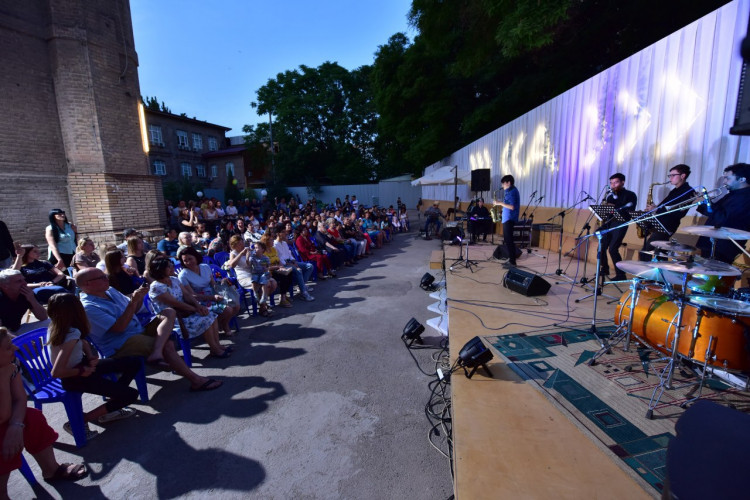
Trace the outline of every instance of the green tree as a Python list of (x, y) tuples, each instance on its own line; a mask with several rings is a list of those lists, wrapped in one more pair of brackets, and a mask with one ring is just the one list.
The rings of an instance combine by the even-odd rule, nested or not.
[(155, 96), (150, 97), (146, 95), (146, 98), (141, 97), (142, 101), (144, 102), (144, 106), (148, 109), (154, 111), (159, 111), (169, 113), (172, 111), (167, 107), (163, 101), (159, 102), (158, 98)]
[[(372, 177), (377, 160), (375, 145), (376, 114), (371, 90), (369, 74), (370, 68), (366, 66), (350, 72), (336, 63), (327, 62), (316, 68), (301, 65), (298, 69), (280, 73), (257, 91), (257, 112), (262, 115), (271, 112), (273, 117), (273, 140), (279, 147), (274, 159), (278, 181), (287, 184), (299, 183), (308, 176), (324, 181), (339, 183), (365, 182)], [(247, 142), (251, 147), (265, 143), (268, 151), (269, 125), (262, 123), (254, 127), (246, 126)]]

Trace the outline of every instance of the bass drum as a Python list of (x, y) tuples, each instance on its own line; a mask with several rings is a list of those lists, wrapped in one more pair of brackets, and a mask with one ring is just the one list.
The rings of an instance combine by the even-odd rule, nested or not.
[[(705, 362), (711, 336), (713, 336), (713, 344), (708, 355), (708, 365), (735, 371), (750, 372), (750, 317), (733, 317), (720, 312), (704, 308), (688, 303), (685, 307), (683, 315), (683, 326), (677, 346), (677, 354), (700, 363)], [(677, 304), (668, 296), (657, 289), (644, 289), (639, 292), (635, 305), (632, 328), (632, 333), (644, 344), (667, 355), (671, 355), (671, 345), (674, 339), (676, 324), (679, 310)], [(621, 298), (615, 312), (615, 324), (619, 325), (629, 319), (632, 305), (631, 292), (627, 291)]]

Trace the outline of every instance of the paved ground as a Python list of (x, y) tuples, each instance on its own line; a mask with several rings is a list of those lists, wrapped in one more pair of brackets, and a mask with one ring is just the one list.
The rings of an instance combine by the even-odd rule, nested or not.
[[(433, 301), (417, 285), (426, 270), (430, 251), (440, 247), (437, 241), (420, 241), (414, 232), (402, 235), (373, 256), (342, 272), (338, 279), (320, 282), (314, 287), (315, 303), (296, 301), (292, 310), (277, 309), (273, 319), (243, 318), (241, 333), (233, 339), (237, 349), (229, 360), (205, 359), (205, 345), (193, 348), (197, 372), (224, 379), (224, 387), (210, 393), (190, 393), (186, 382), (169, 373), (149, 375), (151, 403), (134, 405), (140, 413), (129, 420), (112, 423), (96, 438), (80, 451), (74, 447), (72, 438), (61, 430), (66, 419), (61, 404), (49, 405), (44, 411), (51, 425), (61, 433), (55, 451), (62, 461), (86, 461), (92, 476), (77, 483), (38, 486), (33, 490), (18, 472), (12, 473), (8, 487), (11, 498), (51, 497), (82, 498), (203, 498), (210, 494), (223, 498), (381, 498), (446, 499), (452, 494), (449, 464), (427, 441), (428, 424), (422, 409), (429, 396), (426, 376), (420, 374), (399, 338), (405, 324), (413, 316), (423, 322), (432, 315), (425, 307)], [(429, 351), (416, 352), (425, 367), (429, 366)], [(89, 409), (102, 400), (91, 397), (83, 403)], [(38, 477), (42, 477), (34, 461), (26, 454)]]

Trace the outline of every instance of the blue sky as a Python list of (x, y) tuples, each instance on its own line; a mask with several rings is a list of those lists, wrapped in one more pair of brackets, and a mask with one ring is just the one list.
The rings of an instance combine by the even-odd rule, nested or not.
[(410, 39), (415, 35), (406, 22), (411, 0), (279, 0), (275, 1), (235, 0), (198, 1), (194, 0), (130, 0), (136, 49), (139, 59), (139, 77), (142, 96), (156, 96), (174, 112), (232, 128), (228, 135), (241, 135), (243, 125), (267, 121), (269, 116), (259, 117), (249, 104), (256, 99), (256, 91), (279, 73), (306, 65), (314, 68), (326, 61), (335, 62), (350, 70), (373, 62), (375, 50), (396, 32), (406, 32)]

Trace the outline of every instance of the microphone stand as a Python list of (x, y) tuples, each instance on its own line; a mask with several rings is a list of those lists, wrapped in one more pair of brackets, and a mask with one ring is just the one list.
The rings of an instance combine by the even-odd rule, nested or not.
[(547, 257), (543, 255), (532, 249), (533, 228), (534, 214), (539, 206), (540, 202), (543, 200), (544, 196), (540, 196), (536, 201), (536, 204), (529, 214), (528, 216), (529, 222), (529, 231), (528, 246), (526, 250), (528, 254), (533, 254), (544, 259)]
[[(594, 216), (594, 214), (592, 211), (587, 219), (584, 224), (576, 239), (577, 243), (578, 242), (582, 241), (584, 230), (587, 238), (590, 235), (590, 231), (591, 227), (590, 223)], [(589, 251), (589, 246), (587, 243), (585, 247), (584, 258), (584, 263), (582, 275), (581, 279), (579, 281), (580, 284), (585, 286), (590, 280), (586, 277), (587, 271), (587, 267)], [(580, 243), (570, 251), (572, 252), (580, 247)], [(588, 197), (583, 201), (587, 201), (590, 199), (595, 202), (590, 196), (586, 196)], [(577, 255), (580, 256), (580, 250)], [(583, 240), (584, 241), (588, 240), (586, 239)]]
[[(565, 279), (574, 284), (576, 280), (565, 275), (561, 266), (563, 239), (565, 214), (586, 200), (580, 200), (547, 220), (547, 222), (551, 222), (558, 216), (561, 218), (559, 235), (558, 258), (558, 269), (553, 273), (547, 273), (541, 276), (557, 276)], [(559, 285), (559, 282), (555, 283)]]

